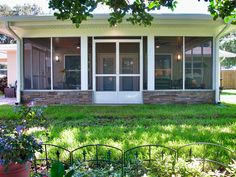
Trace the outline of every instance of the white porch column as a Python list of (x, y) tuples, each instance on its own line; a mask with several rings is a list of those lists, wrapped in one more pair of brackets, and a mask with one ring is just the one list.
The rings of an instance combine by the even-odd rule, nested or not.
[(220, 94), (219, 96), (220, 91), (219, 86), (220, 88), (220, 65), (219, 50), (219, 38), (216, 38), (215, 41), (215, 101), (216, 103), (220, 102)]
[(23, 76), (21, 68), (24, 68), (21, 65), (23, 58), (23, 52), (20, 51), (23, 51), (23, 48), (21, 44), (22, 44), (21, 39), (18, 39), (17, 42), (17, 48), (16, 53), (17, 51), (16, 58), (16, 74), (17, 78), (16, 76), (17, 83), (16, 98), (17, 103), (21, 103), (21, 90), (23, 85), (22, 84), (23, 80)]
[(81, 90), (88, 90), (88, 37), (86, 36), (81, 36), (81, 49), (80, 47), (81, 51)]
[(155, 40), (153, 35), (151, 35), (147, 37), (147, 90), (151, 90), (149, 91), (155, 90)]

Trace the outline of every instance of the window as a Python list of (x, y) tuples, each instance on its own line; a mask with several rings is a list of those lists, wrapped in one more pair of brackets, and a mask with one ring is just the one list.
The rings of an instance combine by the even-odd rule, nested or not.
[(80, 86), (80, 70), (81, 66), (80, 61), (80, 56), (78, 55), (66, 55), (65, 58), (65, 84), (67, 88), (74, 89), (81, 89)]
[(169, 89), (183, 89), (183, 62), (182, 58), (183, 44), (183, 38), (181, 37), (155, 37), (155, 88), (156, 90)]
[(7, 64), (5, 63), (0, 63), (0, 78), (6, 76), (7, 76)]
[(206, 37), (186, 37), (185, 39), (186, 43), (185, 56), (185, 88), (188, 89), (211, 89), (212, 87), (212, 38)]
[(46, 90), (51, 89), (51, 61), (50, 50), (51, 52), (50, 43), (50, 38), (28, 38), (24, 39), (24, 89), (33, 89), (37, 90), (38, 89), (42, 89)]
[(81, 88), (81, 73), (80, 69), (81, 69), (80, 47), (80, 38), (76, 37), (60, 37), (56, 38), (53, 38), (53, 89), (59, 90), (62, 89), (68, 90), (66, 89), (80, 90)]

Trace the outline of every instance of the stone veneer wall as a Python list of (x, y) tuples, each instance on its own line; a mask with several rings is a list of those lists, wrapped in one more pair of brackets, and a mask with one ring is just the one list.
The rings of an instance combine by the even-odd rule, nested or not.
[(162, 104), (181, 103), (185, 104), (204, 103), (215, 103), (215, 91), (143, 91), (143, 102), (146, 104)]
[(37, 105), (41, 105), (58, 104), (91, 104), (93, 103), (92, 99), (92, 95), (93, 91), (40, 91), (23, 91), (21, 96), (23, 104), (24, 103), (28, 103), (32, 101)]

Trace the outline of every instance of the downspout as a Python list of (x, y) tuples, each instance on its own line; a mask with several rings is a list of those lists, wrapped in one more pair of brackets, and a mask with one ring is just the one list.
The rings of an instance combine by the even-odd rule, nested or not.
[(17, 85), (16, 96), (17, 102), (15, 103), (21, 103), (21, 38), (14, 32), (10, 26), (10, 25), (9, 21), (5, 21), (5, 27), (8, 32), (17, 40), (17, 55), (16, 60), (17, 70), (16, 68), (17, 72)]
[(215, 39), (216, 45), (215, 55), (216, 59), (216, 75), (215, 79), (216, 77), (215, 94), (215, 102), (218, 104), (222, 103), (220, 101), (220, 74), (221, 68), (220, 70), (221, 65), (220, 67), (219, 52), (219, 40), (223, 32), (229, 28), (232, 22), (232, 21), (236, 20), (235, 18), (234, 18), (230, 20), (224, 27), (216, 36), (216, 41)]

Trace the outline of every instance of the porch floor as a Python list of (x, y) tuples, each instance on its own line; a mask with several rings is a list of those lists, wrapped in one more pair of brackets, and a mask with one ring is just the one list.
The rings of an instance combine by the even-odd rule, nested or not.
[(16, 101), (16, 98), (7, 98), (3, 95), (4, 96), (0, 96), (0, 105), (15, 105)]

